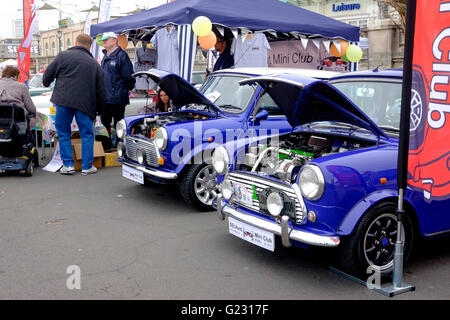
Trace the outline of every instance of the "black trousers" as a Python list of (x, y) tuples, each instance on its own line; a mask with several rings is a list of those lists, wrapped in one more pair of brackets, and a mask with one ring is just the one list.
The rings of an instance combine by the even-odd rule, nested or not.
[(119, 121), (124, 118), (125, 108), (126, 104), (106, 104), (105, 108), (101, 116), (101, 120), (103, 125), (105, 126), (108, 131), (108, 132), (111, 136), (111, 124), (113, 121), (113, 128), (115, 128), (118, 121)]

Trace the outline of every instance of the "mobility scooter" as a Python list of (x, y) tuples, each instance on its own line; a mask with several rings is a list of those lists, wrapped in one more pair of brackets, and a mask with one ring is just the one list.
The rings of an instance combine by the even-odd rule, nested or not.
[(11, 172), (23, 173), (26, 176), (33, 176), (33, 167), (38, 165), (39, 159), (36, 147), (35, 139), (30, 128), (30, 122), (32, 115), (25, 116), (25, 112), (23, 108), (15, 105), (0, 105), (0, 173)]

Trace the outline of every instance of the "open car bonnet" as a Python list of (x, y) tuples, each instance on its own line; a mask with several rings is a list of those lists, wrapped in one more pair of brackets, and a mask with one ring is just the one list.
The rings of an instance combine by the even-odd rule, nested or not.
[(160, 70), (155, 69), (151, 69), (147, 71), (140, 71), (133, 74), (133, 77), (142, 77), (145, 79), (151, 79), (171, 98), (172, 102), (177, 108), (191, 103), (205, 105), (217, 110), (218, 113), (222, 114), (223, 112), (193, 86), (180, 76)]
[(294, 127), (313, 122), (328, 121), (342, 122), (357, 126), (368, 130), (378, 137), (387, 137), (383, 131), (364, 113), (345, 96), (330, 84), (323, 81), (295, 75), (283, 74), (278, 75), (254, 77), (240, 81), (240, 85), (249, 84), (258, 84), (262, 86), (285, 114), (289, 123)]

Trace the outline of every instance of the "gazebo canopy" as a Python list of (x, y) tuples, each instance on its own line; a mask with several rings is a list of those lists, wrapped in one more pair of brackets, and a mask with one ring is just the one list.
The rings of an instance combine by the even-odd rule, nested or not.
[[(122, 33), (128, 31), (132, 39), (138, 29), (148, 29), (153, 30), (171, 23), (178, 25), (190, 25), (197, 16), (207, 16), (213, 24), (233, 29), (246, 29), (254, 32), (258, 31), (275, 32), (289, 37), (300, 34), (312, 37), (323, 37), (333, 39), (340, 38), (355, 42), (359, 41), (359, 28), (336, 20), (278, 0), (185, 0), (171, 2), (152, 9), (92, 26), (91, 31), (92, 36), (106, 32)], [(147, 38), (139, 37), (140, 40), (148, 40)], [(145, 34), (148, 38), (152, 32)]]

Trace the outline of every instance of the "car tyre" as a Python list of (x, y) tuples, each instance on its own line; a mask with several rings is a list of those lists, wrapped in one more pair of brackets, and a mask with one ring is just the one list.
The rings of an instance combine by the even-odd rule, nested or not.
[[(382, 278), (390, 276), (393, 270), (393, 260), (395, 247), (395, 243), (397, 238), (397, 226), (396, 205), (392, 203), (381, 203), (368, 210), (364, 215), (358, 224), (352, 235), (343, 238), (339, 247), (339, 259), (342, 266), (347, 272), (362, 279), (364, 279), (373, 274), (373, 271), (368, 273), (368, 267), (371, 265), (379, 272)], [(411, 253), (414, 237), (414, 232), (413, 225), (410, 218), (405, 214), (403, 223), (404, 237), (404, 262), (407, 261)]]
[(187, 166), (185, 173), (181, 176), (179, 187), (180, 193), (184, 201), (201, 211), (213, 211), (212, 200), (218, 195), (217, 186), (217, 179), (212, 165), (204, 163), (205, 164), (193, 165)]
[(37, 150), (38, 149), (35, 149), (33, 154), (33, 158), (32, 160), (34, 167), (39, 167), (39, 154)]
[(30, 177), (33, 175), (33, 168), (34, 166), (33, 161), (29, 161), (28, 165), (25, 171), (25, 176)]

